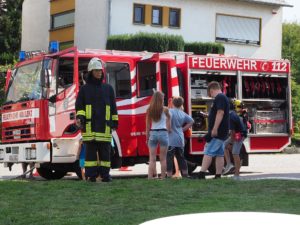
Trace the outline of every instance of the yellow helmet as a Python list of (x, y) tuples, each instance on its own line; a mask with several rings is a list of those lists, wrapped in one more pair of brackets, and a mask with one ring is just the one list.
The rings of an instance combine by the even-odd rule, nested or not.
[(242, 110), (243, 108), (243, 104), (241, 100), (239, 100), (235, 99), (234, 101), (233, 99), (233, 103), (235, 111), (238, 112)]

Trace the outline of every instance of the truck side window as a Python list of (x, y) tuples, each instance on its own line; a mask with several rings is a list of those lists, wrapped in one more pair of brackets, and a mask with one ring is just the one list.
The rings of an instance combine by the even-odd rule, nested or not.
[(73, 84), (73, 72), (74, 62), (73, 58), (68, 58), (64, 59), (60, 59), (59, 63), (58, 76), (57, 84), (58, 88), (58, 93), (67, 88)]
[(156, 89), (156, 63), (154, 62), (139, 62), (138, 65), (138, 77), (139, 97), (150, 96), (152, 96), (153, 92), (153, 89)]
[(127, 63), (122, 63), (108, 62), (107, 61), (106, 66), (107, 84), (108, 82), (112, 86), (115, 92), (116, 97), (119, 98), (131, 98), (131, 80), (129, 66)]

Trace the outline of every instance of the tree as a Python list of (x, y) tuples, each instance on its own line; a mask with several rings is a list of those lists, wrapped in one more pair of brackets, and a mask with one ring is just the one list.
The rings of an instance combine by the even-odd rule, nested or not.
[(295, 22), (293, 23), (283, 23), (282, 44), (282, 54), (283, 58), (290, 60), (291, 64), (292, 74), (292, 109), (293, 119), (295, 126), (295, 132), (300, 132), (300, 24)]
[(0, 0), (0, 28), (1, 26), (0, 35), (0, 64), (12, 63), (14, 59), (17, 55), (17, 53), (20, 49), (21, 39), (21, 24), (22, 6), (23, 0)]
[(293, 23), (285, 23), (283, 24), (282, 43), (282, 57), (290, 60), (291, 64), (292, 71), (292, 75), (295, 80), (299, 85), (300, 83), (300, 24), (295, 22)]

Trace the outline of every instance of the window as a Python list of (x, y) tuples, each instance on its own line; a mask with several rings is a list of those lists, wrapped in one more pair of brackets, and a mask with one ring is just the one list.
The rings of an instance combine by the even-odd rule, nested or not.
[(133, 23), (135, 23), (144, 24), (145, 22), (145, 5), (134, 4), (134, 8)]
[(153, 6), (152, 9), (152, 25), (157, 25), (161, 26), (162, 24), (162, 7)]
[(217, 15), (216, 24), (216, 41), (228, 42), (235, 43), (239, 43), (256, 45), (260, 45), (261, 27), (261, 20), (256, 18), (250, 18), (234, 16), (222, 15)]
[(39, 61), (37, 62), (18, 67), (11, 80), (12, 83), (9, 87), (7, 94), (6, 103), (10, 102), (10, 103), (14, 102), (41, 99), (42, 95), (41, 78), (42, 63), (43, 62)]
[(180, 9), (178, 9), (170, 8), (169, 13), (169, 26), (172, 27), (178, 27), (179, 29), (180, 25)]
[(73, 80), (74, 64), (74, 59), (72, 58), (60, 58), (59, 63), (58, 75), (57, 86), (57, 93), (59, 93), (65, 89), (69, 87), (73, 84)]
[(131, 98), (131, 79), (130, 74), (129, 65), (125, 63), (112, 63), (108, 62), (106, 65), (107, 78), (107, 82), (112, 86), (115, 92), (116, 97), (119, 98)]
[(148, 96), (152, 96), (153, 92), (153, 89), (156, 89), (156, 63), (154, 62), (139, 62), (138, 65), (138, 85), (139, 91), (138, 96), (141, 97)]
[(54, 29), (69, 26), (74, 24), (74, 11), (68, 11), (70, 12), (59, 13), (61, 14), (56, 14), (51, 16), (51, 29)]
[(71, 47), (74, 46), (74, 41), (70, 41), (66, 42), (61, 42), (60, 45), (60, 50), (63, 50)]

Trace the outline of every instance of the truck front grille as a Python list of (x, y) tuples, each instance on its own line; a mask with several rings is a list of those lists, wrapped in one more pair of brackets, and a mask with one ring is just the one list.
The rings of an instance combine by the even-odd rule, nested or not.
[(18, 126), (6, 128), (3, 130), (3, 134), (4, 134), (3, 140), (18, 140), (26, 139), (35, 138), (34, 125), (24, 125), (22, 126)]

